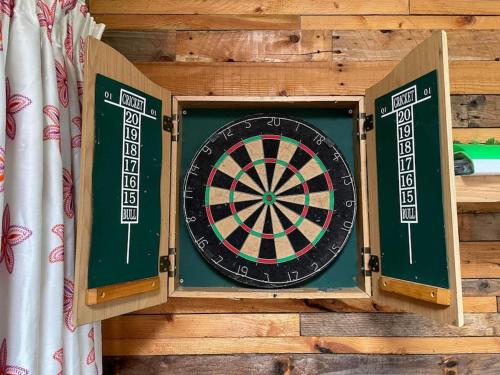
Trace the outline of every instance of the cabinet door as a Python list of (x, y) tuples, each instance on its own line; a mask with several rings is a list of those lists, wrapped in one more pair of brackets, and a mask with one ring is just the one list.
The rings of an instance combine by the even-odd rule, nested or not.
[(77, 325), (104, 319), (162, 303), (167, 299), (167, 286), (166, 259), (168, 255), (168, 215), (170, 191), (170, 133), (163, 130), (163, 117), (171, 114), (171, 96), (169, 92), (149, 80), (123, 56), (104, 43), (92, 38), (88, 38), (84, 80), (81, 164), (80, 182), (76, 189), (79, 195), (78, 202), (75, 290), (73, 318)]
[(463, 314), (455, 191), (452, 146), (447, 41), (445, 32), (436, 32), (428, 39), (416, 47), (382, 80), (366, 91), (368, 121), (373, 117), (373, 130), (367, 130), (368, 174), (370, 237), (373, 278), (373, 294), (377, 303), (389, 305), (404, 311), (416, 312), (434, 319), (459, 326), (463, 324)]

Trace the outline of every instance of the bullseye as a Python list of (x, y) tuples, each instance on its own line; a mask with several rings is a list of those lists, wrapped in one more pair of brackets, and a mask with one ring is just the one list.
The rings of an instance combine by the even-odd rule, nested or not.
[(276, 200), (276, 195), (272, 192), (267, 192), (263, 195), (263, 199), (264, 203), (269, 205), (274, 203)]

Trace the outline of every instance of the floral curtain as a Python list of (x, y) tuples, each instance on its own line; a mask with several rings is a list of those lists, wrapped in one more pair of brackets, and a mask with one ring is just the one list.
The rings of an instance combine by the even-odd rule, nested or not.
[(79, 178), (82, 84), (86, 36), (100, 37), (105, 26), (96, 24), (90, 15), (84, 1), (70, 0), (0, 0), (0, 87), (0, 107), (6, 109), (0, 112), (0, 213), (1, 223), (0, 278), (0, 374), (101, 374), (100, 323), (77, 327), (72, 322), (76, 218)]

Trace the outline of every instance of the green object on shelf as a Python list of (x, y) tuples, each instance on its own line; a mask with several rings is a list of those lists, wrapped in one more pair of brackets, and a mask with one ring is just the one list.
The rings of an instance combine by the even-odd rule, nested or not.
[(453, 145), (455, 164), (455, 174), (460, 175), (493, 175), (500, 174), (500, 145), (492, 144), (464, 144), (456, 143)]

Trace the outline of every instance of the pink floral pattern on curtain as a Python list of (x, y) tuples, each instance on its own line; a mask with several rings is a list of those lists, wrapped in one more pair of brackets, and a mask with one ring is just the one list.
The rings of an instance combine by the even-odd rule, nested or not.
[(46, 374), (85, 375), (101, 373), (101, 340), (100, 323), (77, 327), (73, 324), (74, 272), (76, 227), (75, 222), (77, 207), (81, 137), (81, 103), (85, 41), (88, 35), (100, 38), (104, 27), (95, 23), (83, 0), (0, 0), (0, 104), (4, 109), (0, 114), (0, 207), (1, 211), (0, 278), (0, 374), (19, 375)]

